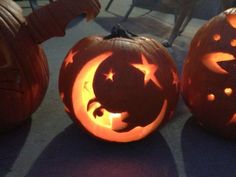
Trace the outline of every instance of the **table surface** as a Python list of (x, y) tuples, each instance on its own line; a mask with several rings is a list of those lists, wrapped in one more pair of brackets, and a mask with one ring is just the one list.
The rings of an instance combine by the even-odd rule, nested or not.
[[(128, 9), (131, 1), (114, 1), (108, 13), (103, 10), (108, 0), (101, 1), (103, 8), (97, 18), (93, 21), (88, 22), (84, 21), (80, 22), (74, 21), (68, 26), (67, 32), (65, 37), (51, 39), (43, 44), (48, 59), (50, 70), (50, 82), (48, 90), (44, 100), (40, 107), (24, 125), (7, 134), (0, 135), (0, 177), (111, 177), (236, 177), (236, 142), (227, 140), (207, 132), (197, 125), (191, 115), (181, 98), (173, 118), (170, 122), (147, 138), (138, 142), (123, 144), (113, 144), (100, 141), (92, 137), (74, 125), (69, 117), (64, 111), (63, 105), (59, 97), (58, 88), (58, 75), (61, 64), (68, 50), (73, 46), (75, 42), (86, 36), (97, 34), (102, 35), (107, 35), (113, 24), (120, 22), (126, 28), (135, 33), (161, 41), (169, 35), (173, 19), (172, 15), (156, 12), (151, 12), (147, 14), (145, 9), (135, 8), (127, 22), (121, 22), (122, 17)], [(169, 51), (172, 55), (180, 72), (190, 42), (195, 32), (205, 22), (194, 18), (190, 23), (185, 32), (175, 42), (173, 47)], [(30, 10), (27, 3), (21, 3), (26, 15)]]

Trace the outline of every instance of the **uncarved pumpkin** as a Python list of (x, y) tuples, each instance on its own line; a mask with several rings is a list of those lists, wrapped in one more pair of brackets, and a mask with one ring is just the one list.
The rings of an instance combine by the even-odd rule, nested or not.
[(234, 8), (228, 10), (213, 18), (202, 27), (198, 31), (192, 41), (189, 52), (185, 61), (183, 72), (182, 93), (187, 104), (198, 122), (207, 129), (226, 137), (232, 138), (236, 138), (236, 9)]
[(99, 36), (93, 36), (87, 37), (78, 42), (69, 52), (65, 59), (60, 71), (59, 84), (60, 95), (65, 105), (66, 112), (78, 123), (94, 136), (105, 140), (117, 142), (126, 142), (135, 141), (143, 138), (152, 132), (164, 122), (170, 119), (177, 102), (179, 87), (179, 81), (175, 66), (172, 61), (172, 59), (165, 49), (157, 42), (152, 39), (131, 35), (118, 27), (114, 27), (111, 35), (105, 37)]
[[(49, 77), (48, 66), (44, 53), (38, 44), (52, 37), (64, 35), (64, 30), (67, 23), (75, 17), (82, 13), (87, 13), (89, 19), (95, 16), (99, 11), (99, 3), (95, 0), (88, 1), (87, 4), (78, 5), (81, 1), (71, 0), (60, 0), (56, 2), (35, 11), (25, 18), (22, 13), (22, 9), (14, 2), (10, 0), (0, 0), (0, 132), (14, 128), (28, 118), (38, 107), (41, 103), (47, 89)], [(70, 7), (70, 12), (66, 9)]]

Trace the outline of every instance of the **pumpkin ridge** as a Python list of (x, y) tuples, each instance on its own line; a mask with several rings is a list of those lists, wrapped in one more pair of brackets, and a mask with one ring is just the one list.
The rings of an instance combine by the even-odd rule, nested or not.
[[(21, 16), (22, 11), (17, 11), (19, 12), (15, 11), (13, 11), (12, 7), (11, 9), (7, 8), (4, 4), (0, 4), (0, 8), (1, 6), (7, 13), (8, 11), (8, 15), (9, 13), (13, 18), (14, 19), (19, 23), (17, 24), (21, 24), (25, 23), (25, 18), (24, 18), (22, 14)], [(14, 10), (18, 7), (16, 6), (14, 6)], [(1, 16), (5, 13), (4, 12), (0, 14), (2, 15)]]
[[(152, 132), (162, 124), (170, 119), (177, 102), (179, 90), (173, 84), (173, 79), (171, 73), (176, 70), (175, 66), (171, 61), (171, 56), (166, 54), (166, 50), (164, 51), (147, 38), (139, 37), (135, 37), (132, 39), (121, 37), (116, 37), (109, 39), (102, 39), (98, 41), (96, 36), (84, 38), (75, 44), (66, 56), (60, 70), (59, 81), (59, 90), (61, 98), (64, 103), (66, 111), (73, 120), (94, 136), (107, 141), (118, 142), (127, 142), (140, 140)], [(164, 67), (160, 70), (166, 71), (169, 75), (162, 74), (159, 79), (159, 74), (156, 73), (158, 67)], [(165, 85), (164, 89), (159, 89), (157, 82), (164, 80)]]
[[(0, 13), (0, 18), (1, 16), (2, 22), (8, 27), (7, 30), (5, 26), (2, 26), (4, 27), (0, 30), (5, 29), (7, 31), (9, 31), (9, 29), (12, 35), (13, 38), (19, 29), (19, 25), (17, 21), (15, 20), (14, 16), (7, 11), (1, 6), (0, 7), (0, 11), (4, 13)], [(9, 20), (10, 19), (12, 20)]]

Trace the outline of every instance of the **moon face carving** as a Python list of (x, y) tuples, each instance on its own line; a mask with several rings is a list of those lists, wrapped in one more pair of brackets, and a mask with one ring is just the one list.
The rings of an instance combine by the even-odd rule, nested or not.
[[(146, 58), (141, 54), (141, 62), (133, 64), (121, 59), (118, 61), (111, 56), (100, 64), (96, 71), (93, 82), (93, 88), (97, 102), (101, 103), (101, 108), (105, 108), (107, 110), (112, 113), (117, 113), (128, 112), (126, 118), (122, 121), (127, 123), (127, 126), (122, 129), (119, 129), (119, 131), (126, 131), (134, 128), (137, 126), (143, 127), (153, 122), (158, 115), (160, 111), (164, 101), (164, 97), (160, 91), (162, 87), (160, 83), (156, 78), (155, 73), (157, 69), (156, 65), (148, 63)], [(153, 100), (158, 103), (154, 105), (152, 104)], [(110, 79), (106, 79), (110, 72)], [(99, 112), (102, 115), (101, 111)]]
[[(168, 105), (167, 99), (161, 94), (160, 89), (151, 79), (145, 84), (145, 74), (136, 68), (130, 63), (125, 60), (117, 62), (113, 57), (113, 52), (105, 52), (86, 63), (76, 77), (72, 91), (72, 98), (73, 106), (76, 117), (79, 117), (82, 124), (85, 127), (91, 132), (96, 131), (92, 129), (96, 128), (96, 130), (105, 128), (110, 135), (112, 139), (123, 141), (127, 141), (133, 138), (142, 132), (146, 129), (145, 133), (147, 133), (156, 126), (164, 119), (166, 110)], [(153, 99), (156, 99), (157, 104), (152, 105)], [(102, 135), (95, 135), (102, 138)], [(141, 58), (139, 63), (142, 64)]]

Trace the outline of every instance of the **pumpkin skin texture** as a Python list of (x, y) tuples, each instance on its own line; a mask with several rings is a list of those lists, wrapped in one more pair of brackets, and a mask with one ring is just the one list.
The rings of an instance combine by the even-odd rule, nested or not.
[(95, 17), (99, 13), (100, 5), (97, 0), (89, 0), (85, 3), (78, 0), (60, 0), (38, 9), (31, 13), (26, 17), (23, 16), (21, 8), (12, 0), (0, 0), (0, 132), (10, 130), (23, 122), (38, 108), (44, 97), (48, 86), (49, 76), (48, 66), (45, 54), (39, 45), (43, 42), (55, 36), (64, 36), (66, 25), (74, 18), (82, 14), (86, 14), (86, 18), (89, 20)]
[(91, 36), (81, 40), (70, 50), (61, 67), (59, 79), (59, 89), (62, 100), (64, 102), (66, 112), (71, 116), (73, 120), (84, 128), (95, 137), (105, 140), (115, 142), (128, 142), (140, 140), (152, 132), (163, 123), (169, 120), (173, 113), (178, 98), (179, 88), (179, 81), (175, 66), (172, 61), (172, 59), (163, 47), (158, 43), (152, 39), (141, 37), (134, 37), (130, 38), (122, 37), (114, 37), (107, 39), (100, 36)]
[(212, 19), (199, 29), (192, 41), (189, 52), (185, 61), (183, 72), (182, 85), (182, 93), (185, 101), (199, 124), (209, 130), (227, 138), (236, 138), (236, 62), (236, 10), (234, 7), (233, 9), (229, 9)]
[(24, 24), (25, 20), (22, 14), (20, 7), (12, 1), (6, 1), (2, 0), (0, 3), (0, 49), (0, 116), (0, 132), (6, 131), (11, 129), (22, 123), (24, 121), (35, 111), (40, 104), (45, 94), (48, 84), (49, 75), (47, 62), (44, 53), (40, 47), (32, 40), (30, 35), (26, 32), (27, 30)]

